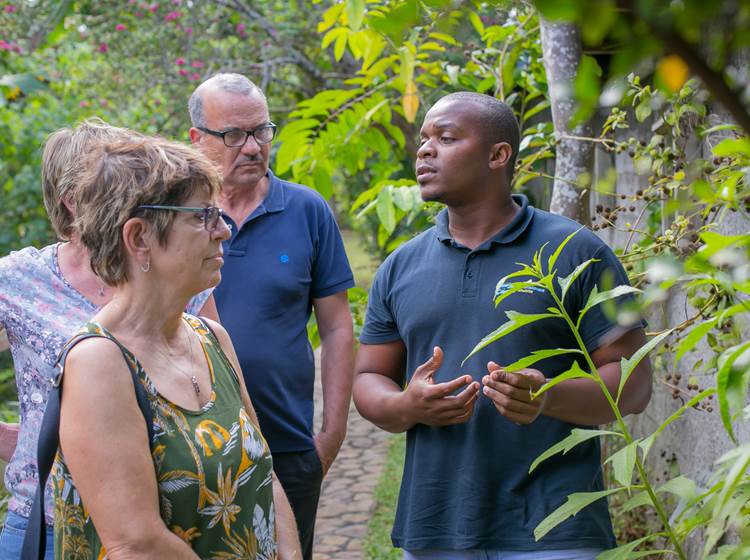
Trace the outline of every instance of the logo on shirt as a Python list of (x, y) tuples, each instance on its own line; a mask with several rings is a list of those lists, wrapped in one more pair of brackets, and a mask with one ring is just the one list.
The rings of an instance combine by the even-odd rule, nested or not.
[[(495, 292), (494, 299), (502, 295), (513, 287), (513, 283), (504, 283), (497, 286)], [(521, 293), (526, 293), (539, 292), (544, 293), (546, 290), (543, 288), (536, 286), (528, 286), (518, 292)]]
[(285, 264), (289, 262), (289, 258), (288, 254), (284, 253), (279, 256), (279, 261), (283, 264)]

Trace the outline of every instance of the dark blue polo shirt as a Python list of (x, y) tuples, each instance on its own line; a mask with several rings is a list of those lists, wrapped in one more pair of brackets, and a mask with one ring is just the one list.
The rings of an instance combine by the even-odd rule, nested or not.
[[(597, 501), (535, 543), (532, 530), (572, 493), (603, 490), (599, 442), (594, 439), (545, 461), (529, 476), (529, 466), (537, 456), (568, 435), (575, 426), (543, 415), (530, 425), (519, 426), (501, 416), (488, 398), (481, 395), (468, 423), (442, 428), (419, 424), (408, 431), (404, 473), (392, 537), (394, 545), (406, 549), (498, 549), (515, 550), (564, 549), (614, 546), (614, 540), (606, 500)], [(546, 292), (517, 293), (505, 299), (496, 309), (493, 303), (498, 280), (520, 268), (517, 263), (531, 263), (533, 254), (549, 241), (543, 262), (566, 236), (581, 227), (574, 221), (532, 208), (524, 196), (513, 197), (522, 208), (510, 224), (490, 240), (472, 251), (453, 240), (448, 230), (448, 216), (445, 210), (438, 215), (435, 226), (403, 245), (383, 262), (374, 279), (361, 342), (374, 345), (402, 339), (407, 349), (407, 376), (430, 357), (436, 344), (444, 350), (444, 361), (434, 380), (441, 383), (467, 373), (480, 383), (489, 360), (506, 365), (539, 349), (578, 347), (564, 320), (550, 319), (527, 326), (483, 349), (461, 366), (461, 361), (482, 338), (506, 321), (505, 310), (542, 314), (555, 303)], [(564, 277), (589, 258), (601, 259), (583, 273), (567, 294), (566, 304), (575, 319), (593, 286), (609, 275), (614, 281), (609, 287), (629, 282), (614, 253), (590, 231), (584, 228), (569, 242), (557, 261), (558, 274)], [(619, 329), (597, 306), (585, 316), (582, 327), (583, 340), (591, 352)], [(550, 378), (569, 368), (572, 359), (562, 355), (533, 365)]]
[(278, 179), (269, 171), (269, 191), (263, 202), (238, 229), (231, 219), (226, 218), (232, 232), (231, 238), (224, 243), (225, 263), (222, 269), (222, 280), (214, 293), (221, 321), (231, 336), (253, 404), (257, 412), (261, 429), (273, 452), (287, 452), (313, 449), (313, 411), (314, 359), (306, 329), (314, 298), (322, 298), (352, 287), (354, 282), (338, 227), (327, 203), (318, 193), (306, 187)]

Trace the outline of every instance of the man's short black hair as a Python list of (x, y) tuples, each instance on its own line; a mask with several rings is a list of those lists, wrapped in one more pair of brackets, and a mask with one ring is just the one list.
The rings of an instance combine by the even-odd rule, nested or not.
[(478, 118), (484, 138), (489, 144), (501, 142), (506, 142), (511, 146), (512, 152), (508, 165), (508, 179), (512, 180), (516, 159), (519, 151), (520, 135), (519, 125), (511, 108), (503, 102), (489, 95), (473, 92), (455, 92), (442, 97), (438, 102), (469, 102), (475, 105), (479, 110)]

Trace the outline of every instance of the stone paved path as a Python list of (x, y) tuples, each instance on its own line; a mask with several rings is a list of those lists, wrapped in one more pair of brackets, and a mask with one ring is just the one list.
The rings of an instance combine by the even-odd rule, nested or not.
[[(362, 540), (366, 533), (371, 513), (375, 505), (372, 494), (376, 486), (386, 458), (389, 439), (389, 434), (362, 419), (352, 403), (349, 413), (347, 437), (334, 464), (324, 480), (317, 518), (314, 551), (314, 560), (359, 560), (362, 556)], [(318, 378), (315, 387), (315, 426), (320, 427), (322, 411), (322, 395)]]

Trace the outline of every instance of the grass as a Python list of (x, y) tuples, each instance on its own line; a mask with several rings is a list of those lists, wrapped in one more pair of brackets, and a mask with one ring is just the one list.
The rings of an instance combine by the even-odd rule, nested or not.
[(393, 547), (391, 543), (390, 534), (395, 514), (397, 500), (401, 482), (405, 449), (405, 434), (396, 434), (391, 440), (384, 469), (374, 493), (376, 506), (368, 526), (368, 530), (363, 543), (363, 551), (367, 560), (402, 560), (403, 552), (399, 549)]

